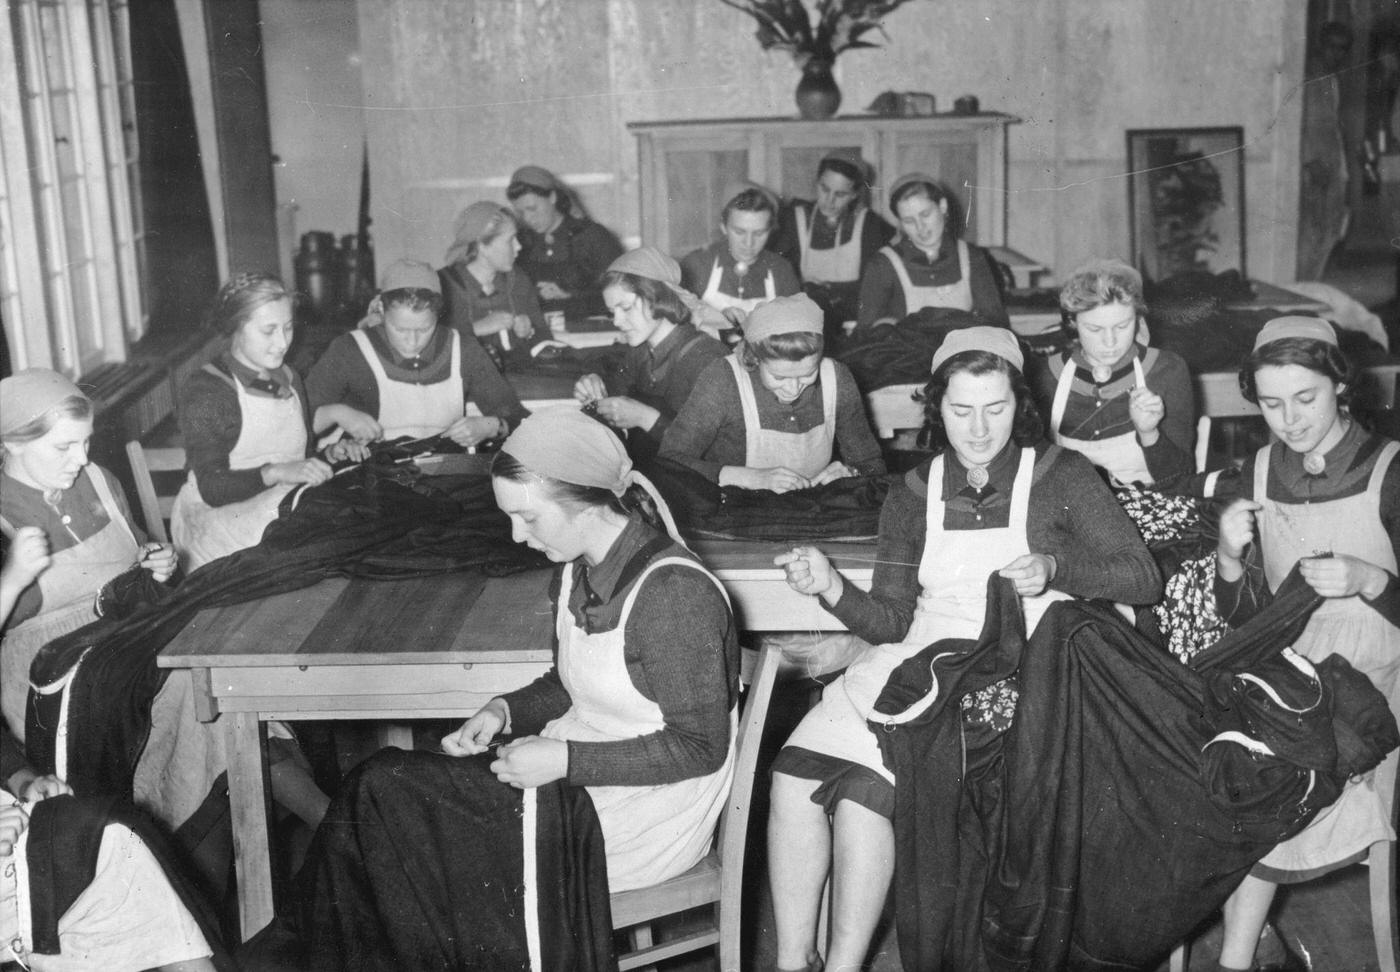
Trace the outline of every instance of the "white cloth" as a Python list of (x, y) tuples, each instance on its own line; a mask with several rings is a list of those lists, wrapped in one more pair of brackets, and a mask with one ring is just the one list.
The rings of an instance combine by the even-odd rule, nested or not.
[(763, 297), (744, 299), (722, 292), (720, 288), (723, 272), (720, 259), (716, 257), (705, 289), (701, 295), (701, 300), (711, 307), (722, 312), (732, 308), (740, 309), (745, 315), (760, 304), (777, 297), (775, 280), (771, 269), (765, 274), (765, 293)]
[(970, 281), (970, 257), (967, 244), (960, 240), (956, 242), (960, 271), (960, 280), (946, 285), (922, 287), (914, 285), (902, 259), (892, 247), (886, 246), (880, 251), (891, 263), (902, 288), (906, 315), (925, 308), (945, 307), (968, 311), (973, 310), (973, 296)]
[[(708, 853), (718, 818), (732, 781), (738, 713), (731, 713), (730, 745), (724, 764), (712, 774), (654, 786), (587, 786), (604, 835), (610, 890), (614, 892), (654, 885), (689, 869)], [(700, 565), (682, 558), (662, 558), (651, 564), (628, 593), (617, 625), (609, 631), (591, 634), (574, 624), (569, 608), (573, 569), (566, 566), (556, 608), (557, 672), (572, 701), (571, 709), (542, 729), (540, 736), (563, 740), (608, 741), (632, 738), (662, 730), (666, 724), (659, 706), (636, 690), (625, 663), (625, 628), (636, 598), (651, 572), (662, 566), (679, 565), (697, 571), (723, 591), (719, 582)]]
[(461, 368), (461, 335), (455, 330), (451, 331), (450, 355), (451, 361), (449, 378), (433, 384), (417, 384), (395, 381), (389, 377), (367, 334), (357, 330), (352, 336), (375, 378), (379, 399), (377, 419), (386, 440), (404, 436), (421, 438), (440, 434), (464, 415), (465, 404)]
[(794, 209), (800, 252), (800, 268), (803, 281), (830, 283), (847, 283), (859, 280), (861, 269), (862, 237), (863, 225), (869, 211), (862, 207), (856, 212), (850, 237), (845, 244), (838, 243), (830, 249), (815, 249), (811, 248), (812, 225), (816, 218), (809, 222), (805, 209), (799, 206)]
[(809, 479), (820, 473), (831, 463), (835, 440), (836, 414), (836, 380), (835, 367), (831, 359), (823, 358), (819, 365), (820, 381), (818, 388), (823, 398), (823, 423), (804, 432), (798, 433), (762, 428), (750, 375), (736, 355), (731, 354), (727, 359), (734, 374), (744, 416), (746, 444), (745, 467), (760, 469), (786, 467)]

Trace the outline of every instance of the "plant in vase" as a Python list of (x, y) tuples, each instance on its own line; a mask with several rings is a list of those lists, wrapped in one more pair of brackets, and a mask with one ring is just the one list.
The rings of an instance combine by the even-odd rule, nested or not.
[(862, 38), (872, 31), (877, 31), (888, 40), (881, 22), (884, 17), (911, 0), (816, 0), (811, 13), (802, 0), (720, 0), (726, 4), (749, 15), (759, 24), (755, 36), (764, 50), (782, 50), (789, 53), (803, 75), (795, 93), (799, 110), (805, 118), (827, 118), (835, 114), (841, 102), (841, 93), (831, 73), (836, 57), (846, 50), (881, 46)]

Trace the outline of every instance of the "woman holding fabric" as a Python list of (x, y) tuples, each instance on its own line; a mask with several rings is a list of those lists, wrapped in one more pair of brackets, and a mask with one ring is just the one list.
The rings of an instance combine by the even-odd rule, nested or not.
[(692, 393), (663, 438), (661, 456), (691, 467), (719, 484), (783, 492), (815, 486), (852, 475), (875, 475), (885, 472), (883, 456), (868, 423), (862, 398), (846, 365), (824, 356), (823, 316), (819, 307), (804, 293), (759, 304), (743, 323), (743, 342), (726, 360), (713, 362), (698, 378)]
[[(1239, 378), (1245, 398), (1257, 404), (1275, 439), (1243, 464), (1239, 480), (1242, 494), (1221, 516), (1215, 594), (1217, 611), (1231, 625), (1241, 625), (1272, 599), (1272, 594), (1295, 566), (1324, 601), (1291, 649), (1314, 662), (1336, 653), (1369, 678), (1400, 717), (1400, 584), (1397, 580), (1400, 534), (1400, 444), (1361, 428), (1349, 410), (1359, 372), (1340, 351), (1332, 326), (1318, 318), (1291, 316), (1271, 320), (1260, 331)], [(1307, 828), (1266, 855), (1226, 904), (1221, 968), (1250, 969), (1277, 885), (1305, 881), (1365, 857), (1372, 842), (1394, 838), (1391, 825), (1398, 753), (1392, 752), (1371, 775), (1348, 783), (1336, 802), (1319, 813)]]
[(748, 183), (731, 193), (721, 212), (722, 240), (688, 254), (681, 261), (683, 287), (698, 295), (707, 307), (720, 313), (734, 326), (741, 325), (745, 316), (762, 302), (799, 293), (801, 287), (795, 272), (787, 260), (765, 248), (777, 224), (777, 200), (769, 190)]
[(628, 431), (628, 452), (636, 459), (654, 458), (664, 435), (707, 365), (727, 355), (723, 344), (693, 326), (690, 310), (679, 293), (681, 270), (674, 259), (650, 246), (624, 253), (611, 263), (603, 277), (603, 299), (630, 348), (614, 370), (605, 377), (592, 372), (577, 379), (573, 395), (613, 427)]
[(599, 281), (607, 265), (622, 253), (622, 246), (612, 232), (585, 216), (573, 193), (547, 170), (530, 164), (515, 171), (505, 192), (521, 224), (519, 266), (534, 283), (543, 312), (562, 312), (568, 320), (606, 312)]
[(1021, 373), (1024, 359), (1014, 336), (1006, 329), (980, 326), (951, 332), (932, 360), (933, 377), (926, 390), (927, 422), (943, 450), (892, 487), (883, 509), (871, 592), (849, 585), (816, 547), (800, 547), (776, 558), (793, 590), (814, 596), (854, 634), (871, 643), (794, 731), (774, 764), (769, 850), (780, 969), (822, 969), (816, 943), (818, 909), (828, 873), (833, 874), (832, 941), (825, 963), (831, 968), (858, 968), (863, 961), (893, 873), (893, 810), (896, 780), (885, 765), (866, 719), (889, 674), (903, 660), (940, 638), (976, 638), (983, 626), (987, 577), (995, 572), (1015, 582), (1030, 631), (1051, 602), (1068, 597), (1103, 598), (1135, 604), (1150, 603), (1162, 594), (1158, 570), (1135, 529), (1087, 461), (1040, 439), (1040, 422)]
[(279, 279), (265, 273), (245, 273), (234, 276), (220, 290), (208, 317), (210, 326), (229, 339), (229, 345), (217, 358), (192, 375), (180, 391), (179, 422), (187, 454), (189, 474), (172, 510), (172, 537), (184, 556), (187, 570), (192, 571), (213, 560), (257, 544), (266, 526), (277, 517), (280, 501), (296, 486), (321, 484), (331, 477), (331, 462), (365, 457), (365, 447), (348, 440), (329, 445), (322, 457), (314, 454), (306, 392), (299, 376), (284, 360), (293, 338), (293, 299)]
[(1062, 288), (1059, 301), (1067, 322), (1077, 336), (1076, 346), (1052, 357), (1036, 376), (1037, 396), (1042, 405), (1048, 405), (1050, 435), (1056, 443), (1084, 454), (1097, 466), (1122, 483), (1152, 484), (1194, 470), (1194, 415), (1191, 377), (1183, 359), (1173, 352), (1147, 347), (1141, 274), (1117, 260), (1095, 260), (1077, 269)]
[[(133, 525), (120, 485), (108, 470), (89, 464), (88, 450), (93, 430), (93, 403), (71, 381), (47, 369), (25, 369), (0, 381), (0, 528), (12, 550), (3, 579), (6, 592), (17, 600), (6, 621), (0, 648), (0, 697), (5, 721), (16, 738), (23, 742), (31, 661), (45, 643), (96, 620), (96, 596), (113, 578), (138, 565), (162, 583), (172, 575), (178, 562), (172, 545), (149, 543)], [(16, 564), (29, 567), (17, 572)]]
[(457, 216), (453, 242), (446, 254), (446, 265), (438, 270), (444, 301), (444, 320), (463, 335), (474, 335), (495, 357), (507, 355), (521, 360), (538, 343), (550, 337), (533, 283), (515, 263), (520, 250), (517, 221), (510, 208), (482, 200), (467, 207)]
[(858, 331), (887, 323), (896, 323), (920, 309), (945, 307), (973, 313), (985, 323), (1009, 326), (1009, 318), (1002, 303), (997, 275), (987, 252), (960, 239), (960, 228), (950, 192), (933, 178), (920, 172), (902, 176), (889, 188), (889, 205), (898, 222), (900, 237), (867, 263), (861, 278), (859, 294)]
[(797, 200), (784, 214), (773, 249), (798, 269), (805, 292), (821, 306), (826, 317), (828, 339), (838, 335), (843, 322), (857, 319), (860, 275), (865, 264), (893, 237), (892, 227), (868, 209), (869, 186), (864, 163), (858, 155), (853, 159), (835, 152), (821, 159), (816, 173), (816, 201)]
[[(318, 436), (337, 426), (357, 442), (443, 435), (466, 448), (485, 440), (504, 436), (526, 413), (514, 391), (476, 341), (438, 323), (443, 302), (439, 275), (424, 262), (399, 260), (385, 270), (380, 293), (369, 308), (369, 325), (336, 338), (311, 370), (306, 384)], [(483, 415), (466, 417), (464, 411), (467, 401), (475, 401)]]
[[(531, 415), (506, 441), (491, 470), (497, 504), (511, 521), (514, 537), (561, 565), (555, 596), (555, 666), (535, 682), (492, 700), (441, 743), (448, 757), (469, 757), (495, 750), (489, 769), (503, 784), (529, 790), (559, 780), (587, 788), (604, 836), (608, 887), (612, 892), (652, 885), (688, 870), (707, 853), (732, 774), (738, 691), (738, 637), (725, 593), (719, 583), (680, 542), (644, 522), (634, 491), (642, 484), (616, 435), (576, 409), (556, 409)], [(472, 770), (466, 760), (388, 750), (371, 759), (344, 787), (374, 798), (332, 808), (317, 841), (323, 844), (316, 893), (337, 915), (317, 920), (311, 944), (332, 968), (343, 950), (401, 962), (403, 967), (460, 967), (431, 930), (452, 922), (453, 902), (407, 891), (444, 882), (466, 887), (511, 881), (502, 874), (436, 873), (449, 866), (413, 847), (413, 837), (387, 839), (374, 821), (354, 816), (362, 805), (406, 836), (433, 829), (428, 821), (442, 810), (476, 820), (469, 807), (442, 809), (443, 794), (462, 792), (464, 801), (482, 787), (456, 788), (451, 781)], [(373, 897), (379, 927), (364, 921), (366, 909), (340, 906), (342, 888)], [(469, 917), (477, 938), (520, 916), (474, 914)], [(497, 834), (452, 834), (451, 842), (498, 841)], [(474, 955), (492, 943), (453, 941), (450, 947)], [(374, 829), (374, 840), (356, 839), (358, 828)], [(505, 908), (508, 888), (489, 897)], [(416, 793), (423, 787), (436, 795), (427, 804)], [(394, 845), (383, 859), (377, 857), (380, 844)]]

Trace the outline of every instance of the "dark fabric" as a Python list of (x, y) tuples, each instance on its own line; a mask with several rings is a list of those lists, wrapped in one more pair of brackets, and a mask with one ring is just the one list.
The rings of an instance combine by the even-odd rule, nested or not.
[[(244, 602), (312, 585), (329, 577), (393, 578), (474, 569), (497, 575), (545, 565), (541, 556), (511, 541), (508, 520), (497, 510), (487, 477), (439, 477), (410, 487), (383, 477), (369, 464), (301, 492), (296, 511), (271, 523), (260, 544), (195, 570), (164, 602), (143, 605), (123, 620), (104, 618), (44, 646), (33, 663), (30, 677), (37, 686), (58, 681), (87, 653), (68, 688), (68, 780), (79, 793), (130, 796), (132, 773), (148, 736), (150, 704), (166, 675), (154, 665), (157, 654), (203, 608)], [(44, 772), (52, 772), (61, 692), (39, 697), (31, 691), (26, 721), (30, 760)]]
[(616, 969), (603, 838), (587, 790), (556, 783), (533, 790), (537, 816), (533, 855), (524, 847), (522, 792), (498, 781), (488, 768), (493, 756), (454, 758), (437, 754), (386, 749), (352, 771), (318, 831), (299, 879), (301, 932), (313, 971), (324, 972), (511, 970), (530, 968), (525, 926), (527, 881), (537, 895), (542, 969), (563, 972)]
[(22, 746), (9, 730), (8, 724), (0, 719), (0, 786), (8, 789), (10, 778), (16, 773), (28, 767), (28, 761)]
[[(860, 282), (857, 333), (881, 322), (900, 321), (910, 316), (901, 282), (893, 265), (886, 255), (876, 255), (864, 265)], [(980, 317), (978, 323), (996, 326), (1009, 326), (1009, 318), (1002, 299), (1000, 275), (989, 253), (976, 245), (968, 244), (972, 312)], [(944, 286), (958, 282), (962, 278), (960, 257), (956, 246), (944, 244), (933, 260), (906, 237), (900, 235), (892, 245), (915, 287)]]
[[(987, 620), (978, 642), (947, 640), (933, 644), (897, 668), (875, 710), (885, 714), (909, 713), (909, 721), (894, 727), (871, 727), (896, 778), (896, 915), (902, 960), (906, 970), (1119, 969), (1152, 967), (1200, 921), (1218, 908), (1259, 857), (1307, 824), (1319, 807), (1317, 798), (1300, 800), (1299, 780), (1313, 770), (1282, 758), (1257, 758), (1233, 764), (1253, 775), (1234, 779), (1249, 790), (1250, 802), (1236, 812), (1208, 789), (1209, 767), (1202, 751), (1232, 713), (1210, 702), (1207, 675), (1181, 665), (1134, 631), (1107, 603), (1071, 601), (1053, 605), (1027, 642), (1011, 583), (994, 577), (989, 583)], [(1320, 599), (1296, 577), (1272, 607), (1201, 657), (1206, 670), (1224, 677), (1272, 658), (1300, 632)], [(958, 699), (1014, 672), (1019, 676), (1020, 697), (1013, 726), (1001, 735), (962, 728)], [(1323, 722), (1295, 741), (1299, 750), (1326, 751), (1329, 726)], [(1329, 786), (1341, 786), (1335, 765)]]
[(877, 535), (880, 512), (893, 478), (887, 475), (847, 477), (816, 487), (784, 493), (719, 486), (709, 478), (680, 463), (662, 458), (641, 468), (665, 499), (683, 533), (690, 536), (731, 537), (746, 539), (803, 541)]
[(607, 314), (598, 282), (612, 261), (623, 253), (622, 245), (611, 231), (596, 222), (567, 214), (547, 238), (521, 223), (518, 234), (521, 250), (516, 263), (535, 284), (546, 281), (553, 282), (571, 296), (561, 299), (540, 299), (543, 311), (561, 311), (571, 320), (591, 315)]
[(30, 810), (26, 859), (29, 871), (33, 952), (49, 955), (61, 954), (57, 922), (93, 880), (104, 829), (109, 824), (123, 825), (137, 834), (161, 866), (166, 878), (200, 927), (217, 961), (223, 956), (214, 915), (176, 860), (162, 831), (144, 814), (111, 798), (83, 798), (67, 795), (37, 801)]
[(974, 313), (951, 308), (926, 308), (904, 317), (898, 324), (867, 327), (857, 331), (843, 344), (838, 358), (850, 368), (863, 394), (892, 384), (925, 383), (929, 380), (932, 356), (949, 332), (988, 323)]

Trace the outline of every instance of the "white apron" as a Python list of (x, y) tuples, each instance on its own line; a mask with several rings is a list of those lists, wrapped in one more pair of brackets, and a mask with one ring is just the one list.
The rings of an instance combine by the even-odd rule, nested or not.
[(762, 428), (757, 408), (757, 403), (749, 373), (734, 354), (727, 357), (734, 374), (739, 393), (745, 426), (746, 448), (745, 467), (758, 469), (786, 467), (810, 479), (825, 469), (832, 461), (836, 421), (836, 380), (834, 363), (824, 357), (820, 364), (820, 390), (823, 400), (824, 423), (801, 433), (794, 433)]
[[(718, 818), (732, 781), (737, 713), (731, 713), (730, 745), (723, 767), (708, 775), (655, 786), (587, 786), (605, 838), (609, 888), (613, 892), (651, 886), (690, 869), (708, 853)], [(659, 706), (636, 690), (625, 664), (625, 629), (638, 592), (652, 571), (664, 565), (680, 565), (694, 569), (723, 589), (711, 574), (695, 562), (670, 556), (652, 563), (628, 593), (616, 628), (592, 635), (575, 625), (568, 608), (574, 570), (566, 565), (556, 608), (557, 672), (572, 701), (571, 708), (540, 731), (542, 737), (565, 740), (610, 741), (633, 738), (662, 730), (666, 726)]]
[(914, 285), (900, 256), (892, 247), (886, 246), (879, 251), (885, 255), (892, 265), (902, 288), (906, 315), (925, 308), (947, 307), (967, 311), (973, 310), (973, 297), (970, 282), (970, 257), (967, 244), (960, 240), (956, 242), (960, 269), (960, 280), (946, 285), (922, 287)]
[[(1106, 471), (1122, 484), (1135, 483), (1151, 485), (1154, 479), (1148, 469), (1147, 461), (1134, 429), (1109, 438), (1079, 439), (1064, 435), (1060, 430), (1073, 384), (1076, 367), (1072, 359), (1066, 355), (1063, 368), (1057, 381), (1050, 414), (1050, 426), (1056, 444), (1084, 455), (1096, 466)], [(1149, 372), (1155, 363), (1158, 351), (1149, 348), (1143, 358), (1143, 372)]]
[(803, 207), (798, 207), (794, 210), (801, 256), (801, 273), (803, 281), (830, 283), (847, 283), (859, 280), (861, 268), (861, 246), (863, 225), (868, 212), (863, 207), (856, 213), (850, 238), (845, 244), (839, 244), (829, 249), (811, 249), (812, 226)]
[(721, 312), (732, 308), (736, 308), (747, 314), (760, 304), (777, 298), (775, 279), (771, 270), (767, 271), (765, 278), (765, 295), (761, 297), (744, 299), (724, 293), (720, 289), (723, 272), (720, 259), (716, 256), (706, 287), (701, 296), (702, 302)]
[[(1275, 591), (1299, 559), (1327, 551), (1358, 557), (1394, 573), (1398, 566), (1380, 514), (1380, 491), (1387, 470), (1400, 450), (1400, 444), (1387, 442), (1376, 462), (1366, 491), (1347, 498), (1288, 505), (1265, 497), (1272, 443), (1262, 448), (1256, 455), (1253, 497), (1264, 507), (1255, 514), (1264, 557), (1265, 577)], [(1282, 871), (1306, 871), (1336, 863), (1355, 855), (1379, 840), (1396, 838), (1390, 824), (1390, 806), (1395, 784), (1398, 752), (1392, 751), (1366, 780), (1348, 782), (1337, 801), (1320, 812), (1302, 832), (1275, 847), (1260, 863)], [(1357, 597), (1324, 599), (1292, 649), (1314, 663), (1335, 652), (1368, 676), (1400, 718), (1400, 630)]]
[(421, 438), (439, 434), (463, 416), (465, 404), (461, 371), (460, 334), (451, 330), (451, 365), (449, 378), (434, 384), (417, 384), (396, 381), (389, 378), (366, 333), (358, 330), (351, 333), (374, 376), (379, 394), (378, 421), (383, 430), (384, 439), (389, 440), (402, 436)]
[[(982, 530), (945, 530), (942, 491), (945, 457), (937, 456), (931, 464), (928, 483), (927, 534), (919, 569), (920, 590), (912, 623), (902, 642), (871, 647), (826, 690), (817, 706), (805, 717), (786, 743), (863, 765), (893, 783), (893, 775), (884, 764), (874, 733), (867, 727), (875, 703), (894, 668), (930, 644), (946, 638), (977, 639), (984, 623), (988, 576), (1030, 551), (1027, 536), (1028, 509), (1035, 459), (1034, 449), (1024, 448), (1012, 492), (1008, 526)], [(1048, 589), (1039, 596), (1021, 599), (1028, 633), (1033, 630), (1049, 605), (1070, 595)], [(927, 700), (933, 702), (937, 686)], [(898, 722), (918, 714), (910, 712)]]
[[(39, 649), (48, 642), (96, 620), (95, 598), (105, 584), (139, 561), (141, 549), (102, 473), (91, 468), (82, 472), (92, 484), (110, 522), (98, 532), (74, 546), (51, 555), (51, 564), (35, 579), (42, 596), (41, 612), (6, 631), (0, 646), (0, 710), (17, 740), (24, 741), (25, 706), (30, 685), (30, 666)], [(0, 518), (0, 528), (12, 541), (17, 528)]]
[[(216, 559), (258, 544), (266, 527), (275, 519), (281, 499), (295, 487), (290, 484), (277, 484), (245, 500), (216, 507), (209, 506), (201, 496), (193, 470), (175, 500), (172, 512), (172, 539), (183, 556), (186, 570), (191, 572)], [(287, 399), (251, 394), (239, 380), (229, 378), (210, 365), (205, 369), (235, 387), (241, 415), (240, 435), (229, 457), (229, 470), (255, 469), (267, 464), (306, 459), (307, 436), (301, 402), (295, 390)]]

